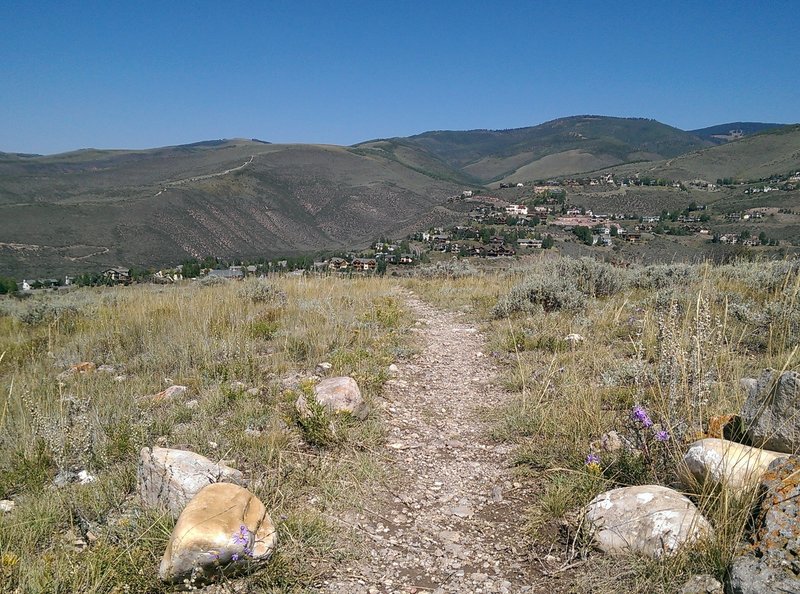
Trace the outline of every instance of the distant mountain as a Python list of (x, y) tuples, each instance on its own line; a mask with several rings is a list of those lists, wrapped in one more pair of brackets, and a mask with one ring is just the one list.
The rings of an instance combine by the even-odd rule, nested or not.
[(652, 120), (595, 116), (577, 116), (512, 130), (433, 131), (409, 137), (368, 141), (354, 146), (272, 144), (255, 139), (213, 140), (147, 150), (80, 150), (51, 156), (0, 153), (0, 275), (48, 275), (98, 269), (110, 265), (155, 266), (173, 264), (192, 256), (214, 255), (227, 258), (264, 257), (360, 248), (381, 235), (399, 237), (423, 227), (450, 223), (461, 218), (466, 205), (446, 200), (464, 190), (505, 181), (529, 181), (605, 169), (676, 179), (756, 178), (800, 169), (800, 126), (788, 126), (753, 134), (754, 126), (774, 125), (734, 123), (697, 131), (709, 135), (734, 125), (747, 133), (743, 139), (717, 146), (709, 139)]
[(712, 182), (722, 178), (731, 178), (743, 180), (755, 180), (777, 174), (784, 174), (800, 171), (800, 124), (778, 127), (728, 143), (657, 162), (645, 164), (630, 164), (610, 169), (622, 175), (637, 173), (674, 180), (689, 180), (700, 179)]
[(402, 236), (422, 225), (449, 223), (457, 216), (445, 207), (446, 199), (460, 192), (462, 185), (423, 171), (423, 162), (413, 169), (394, 159), (343, 147), (315, 145), (280, 145), (248, 140), (225, 140), (139, 151), (90, 149), (43, 157), (0, 159), (0, 274), (51, 274), (101, 268), (110, 265), (145, 266), (174, 264), (190, 256), (215, 255), (228, 258), (288, 255), (326, 250), (345, 250), (363, 246), (382, 235)]
[(436, 131), (409, 137), (369, 141), (356, 146), (361, 149), (382, 152), (408, 164), (407, 154), (418, 160), (421, 150), (443, 166), (459, 172), (467, 179), (483, 184), (502, 181), (527, 181), (561, 175), (584, 172), (631, 161), (649, 161), (672, 157), (713, 144), (694, 135), (650, 119), (597, 116), (574, 116), (551, 121), (537, 126), (506, 130)]
[(785, 126), (785, 124), (755, 122), (733, 122), (690, 131), (690, 133), (695, 135), (707, 141), (717, 144), (722, 144), (761, 132), (766, 130), (779, 128)]

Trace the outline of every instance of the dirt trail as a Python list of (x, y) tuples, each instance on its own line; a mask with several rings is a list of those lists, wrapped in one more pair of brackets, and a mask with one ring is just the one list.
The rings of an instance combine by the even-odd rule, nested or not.
[(343, 568), (321, 586), (321, 591), (338, 594), (374, 593), (510, 593), (542, 591), (538, 564), (530, 558), (523, 533), (524, 511), (530, 495), (520, 483), (515, 482), (508, 464), (511, 446), (493, 442), (488, 435), (490, 427), (486, 411), (495, 410), (511, 397), (493, 383), (498, 370), (484, 352), (483, 338), (475, 327), (461, 320), (458, 314), (440, 311), (409, 294), (406, 303), (417, 318), (416, 329), (424, 346), (421, 354), (399, 366), (397, 376), (386, 385), (382, 402), (388, 426), (387, 457), (396, 478), (371, 500), (364, 502), (361, 512), (338, 520), (354, 527), (358, 536), (365, 538), (366, 557)]

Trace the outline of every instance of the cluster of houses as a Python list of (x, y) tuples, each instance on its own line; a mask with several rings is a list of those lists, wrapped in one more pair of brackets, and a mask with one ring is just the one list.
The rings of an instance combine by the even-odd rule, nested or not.
[(759, 238), (749, 237), (742, 237), (740, 234), (730, 233), (718, 235), (718, 239), (719, 243), (734, 245), (739, 244), (748, 247), (754, 247), (763, 244)]

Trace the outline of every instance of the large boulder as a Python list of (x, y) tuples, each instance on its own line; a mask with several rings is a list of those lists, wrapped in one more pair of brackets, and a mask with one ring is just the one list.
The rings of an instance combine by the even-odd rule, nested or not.
[(788, 454), (755, 448), (734, 442), (715, 438), (707, 438), (692, 443), (684, 457), (684, 469), (699, 485), (722, 486), (738, 491), (756, 486), (761, 477), (774, 460), (787, 457)]
[(659, 485), (645, 485), (614, 489), (599, 495), (589, 503), (586, 509), (586, 518), (593, 529), (595, 542), (602, 551), (609, 554), (624, 554), (637, 553), (656, 558), (676, 552), (682, 545), (693, 542), (708, 535), (712, 530), (709, 524), (689, 499), (676, 491)]
[(275, 547), (277, 538), (276, 530), (262, 502), (248, 490), (237, 485), (225, 483), (218, 483), (205, 486), (187, 505), (180, 515), (174, 528), (160, 564), (159, 577), (167, 583), (180, 583), (188, 579), (191, 586), (198, 586), (225, 575), (238, 573), (264, 562), (270, 557)]
[(246, 485), (242, 472), (219, 463), (215, 463), (201, 455), (188, 451), (155, 447), (151, 449), (146, 447), (141, 450), (137, 476), (138, 490), (143, 503), (149, 507), (164, 507), (170, 511), (174, 517), (178, 516), (190, 500), (202, 489), (209, 484), (223, 482)]
[(752, 445), (780, 452), (794, 453), (800, 450), (800, 373), (788, 371), (779, 375), (776, 371), (768, 369), (756, 380), (751, 378), (742, 380), (742, 385), (748, 390), (748, 396), (741, 414), (747, 438)]
[[(346, 413), (362, 420), (367, 417), (369, 410), (362, 396), (358, 385), (352, 377), (332, 377), (320, 381), (314, 388), (314, 399), (331, 414)], [(296, 402), (296, 408), (303, 418), (311, 415), (306, 397), (301, 393)]]
[(735, 594), (749, 594), (777, 592), (800, 592), (800, 456), (791, 456), (772, 463), (760, 482), (760, 505), (751, 542), (733, 562), (730, 571), (730, 590)]

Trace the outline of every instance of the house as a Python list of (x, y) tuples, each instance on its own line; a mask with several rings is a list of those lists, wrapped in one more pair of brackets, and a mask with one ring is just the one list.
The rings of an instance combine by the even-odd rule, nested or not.
[(117, 283), (129, 284), (131, 280), (130, 270), (128, 268), (118, 267), (114, 267), (106, 270), (102, 273), (105, 278)]
[(354, 258), (352, 262), (352, 266), (356, 271), (365, 272), (376, 269), (377, 265), (377, 261), (373, 258)]
[(471, 190), (466, 190), (462, 192), (461, 197), (464, 198), (468, 198), (473, 196), (473, 191)]
[(403, 253), (405, 254), (401, 254), (399, 262), (402, 264), (413, 264), (414, 262), (414, 258), (413, 254), (407, 253)]
[(19, 289), (22, 291), (30, 291), (32, 287), (31, 288), (31, 284), (26, 280), (24, 278), (22, 282), (20, 285)]
[(517, 242), (518, 247), (523, 248), (529, 248), (542, 249), (542, 240), (538, 239), (526, 239), (518, 239)]
[(257, 266), (255, 265), (248, 265), (246, 268), (247, 273), (250, 274), (255, 274), (257, 271)]
[(507, 214), (512, 215), (528, 215), (528, 207), (524, 205), (515, 204), (511, 204), (506, 206), (505, 210)]
[(208, 272), (207, 277), (213, 277), (231, 280), (239, 280), (243, 278), (244, 274), (241, 267), (233, 267), (235, 268), (223, 269), (213, 269)]
[(506, 247), (502, 245), (490, 248), (486, 253), (486, 256), (490, 258), (503, 257), (508, 257), (513, 256), (516, 254), (515, 250)]
[(629, 232), (624, 235), (624, 239), (630, 243), (639, 243), (642, 238), (642, 234), (635, 232)]
[(342, 258), (336, 257), (332, 257), (328, 264), (329, 269), (335, 271), (339, 271), (346, 270), (349, 265), (348, 261)]

